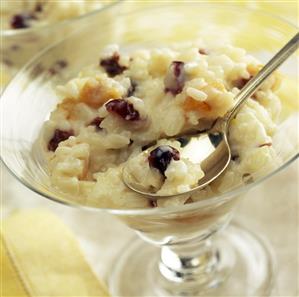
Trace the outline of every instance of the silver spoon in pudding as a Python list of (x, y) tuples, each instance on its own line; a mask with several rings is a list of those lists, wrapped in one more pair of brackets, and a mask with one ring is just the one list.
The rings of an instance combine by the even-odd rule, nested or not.
[[(140, 194), (147, 196), (152, 199), (191, 193), (205, 187), (220, 176), (228, 166), (232, 158), (230, 146), (228, 140), (229, 126), (232, 119), (234, 118), (245, 102), (276, 69), (292, 54), (297, 50), (299, 43), (299, 32), (263, 67), (258, 74), (249, 81), (240, 91), (235, 98), (235, 105), (223, 118), (219, 118), (210, 130), (200, 133), (183, 136), (184, 142), (181, 146), (180, 156), (188, 159), (194, 164), (199, 164), (205, 175), (191, 188), (177, 193), (163, 194), (147, 190), (138, 183), (137, 183), (125, 164), (122, 174), (123, 180), (127, 187)], [(170, 153), (175, 159), (175, 152), (167, 151), (167, 148), (158, 151), (158, 155), (166, 154), (166, 158), (170, 158)], [(141, 153), (145, 155), (150, 156), (155, 147), (151, 146)], [(171, 138), (175, 140), (178, 136)]]

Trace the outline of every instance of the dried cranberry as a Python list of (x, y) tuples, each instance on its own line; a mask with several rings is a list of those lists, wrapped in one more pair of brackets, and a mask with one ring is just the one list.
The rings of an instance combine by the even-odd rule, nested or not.
[(240, 157), (239, 155), (232, 155), (231, 159), (233, 160), (231, 161), (238, 161)]
[(165, 172), (172, 159), (174, 160), (178, 160), (180, 159), (180, 155), (179, 151), (172, 147), (167, 145), (162, 145), (151, 151), (149, 157), (148, 156), (149, 165), (159, 170), (163, 176)]
[(137, 84), (137, 83), (131, 80), (131, 84), (129, 88), (128, 89), (127, 93), (127, 97), (133, 96), (135, 92)]
[(33, 78), (35, 78), (45, 71), (45, 70), (44, 66), (40, 63), (38, 63), (32, 70), (30, 74), (31, 74)]
[(188, 204), (193, 203), (193, 201), (191, 197), (189, 197), (184, 203), (184, 204)]
[(254, 180), (251, 174), (249, 173), (244, 173), (242, 176), (242, 180), (245, 184), (249, 184), (253, 182)]
[(57, 60), (53, 65), (48, 71), (49, 71), (50, 75), (55, 75), (60, 72), (63, 68), (67, 67), (68, 63), (67, 61), (63, 60)]
[(170, 92), (174, 95), (176, 95), (182, 92), (185, 83), (185, 79), (184, 62), (178, 61), (173, 61), (170, 66), (167, 74), (164, 80), (165, 90), (165, 92)]
[(154, 208), (157, 207), (157, 201), (155, 200), (149, 200), (149, 203), (150, 207)]
[(101, 129), (100, 125), (103, 120), (103, 118), (99, 117), (97, 117), (93, 119), (89, 124), (89, 126), (95, 126), (97, 131), (101, 130), (102, 128)]
[(64, 131), (62, 130), (56, 129), (52, 138), (49, 142), (48, 145), (48, 150), (51, 151), (55, 151), (57, 148), (60, 142), (66, 140), (71, 136), (75, 134), (73, 132), (72, 130), (68, 131)]
[(3, 61), (4, 64), (8, 66), (13, 66), (13, 63), (10, 59), (4, 58)]
[(30, 27), (30, 20), (35, 19), (35, 17), (31, 14), (27, 13), (23, 13), (21, 14), (17, 14), (12, 17), (10, 21), (10, 24), (12, 28), (17, 29), (21, 29)]
[(134, 105), (130, 103), (123, 99), (113, 99), (105, 104), (106, 110), (111, 113), (115, 113), (116, 114), (122, 118), (127, 121), (135, 121), (140, 120), (140, 116), (138, 111), (134, 109)]
[(105, 69), (109, 76), (113, 77), (117, 75), (122, 73), (123, 71), (127, 69), (127, 67), (120, 65), (119, 62), (120, 57), (118, 53), (114, 53), (111, 57), (104, 59), (103, 58), (100, 62), (100, 66), (101, 66)]
[(18, 45), (15, 44), (13, 45), (9, 48), (13, 51), (17, 51), (21, 49), (22, 48)]
[(60, 68), (64, 68), (67, 67), (68, 63), (66, 60), (58, 60), (57, 62), (56, 60), (56, 66), (57, 64)]

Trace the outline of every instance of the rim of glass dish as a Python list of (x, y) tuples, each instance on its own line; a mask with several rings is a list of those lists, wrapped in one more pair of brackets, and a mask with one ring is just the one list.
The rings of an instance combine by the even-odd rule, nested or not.
[[(18, 29), (14, 29), (0, 30), (0, 37), (9, 37), (28, 34), (33, 33), (44, 30), (45, 29), (54, 29), (58, 27), (63, 26), (62, 27), (72, 23), (75, 23), (85, 18), (87, 18), (108, 9), (121, 3), (125, 1), (126, 0), (116, 0), (108, 4), (106, 4), (102, 7), (83, 14), (78, 16), (63, 20), (48, 24), (45, 24), (34, 27), (24, 28)], [(65, 40), (64, 38), (62, 41)]]
[[(50, 195), (38, 190), (24, 179), (16, 174), (13, 170), (7, 166), (1, 154), (0, 155), (0, 159), (7, 169), (15, 178), (32, 191), (48, 199), (68, 206), (85, 209), (91, 211), (105, 211), (117, 215), (134, 215), (138, 216), (147, 215), (162, 215), (194, 210), (223, 201), (228, 197), (227, 201), (255, 187), (287, 167), (299, 157), (299, 150), (294, 155), (290, 157), (280, 166), (273, 171), (260, 178), (252, 183), (241, 185), (227, 192), (223, 193), (188, 204), (174, 206), (150, 208), (121, 209), (105, 208), (98, 207), (79, 204), (70, 200), (70, 201), (65, 198), (58, 198), (59, 195)], [(284, 23), (293, 28), (298, 30), (297, 26), (281, 17), (266, 12), (262, 10), (258, 10), (253, 8), (245, 8), (232, 5), (219, 5), (219, 3), (190, 3), (196, 6), (204, 5), (211, 8), (216, 6), (219, 8), (224, 8), (238, 10), (244, 13), (252, 12), (272, 18)], [(9, 83), (5, 88), (1, 96), (5, 93), (5, 89), (30, 69), (35, 65), (35, 61), (41, 58), (45, 54), (80, 32), (80, 29), (65, 38), (47, 47), (41, 51), (25, 64), (13, 79)], [(137, 8), (129, 12), (122, 13), (117, 17), (120, 17), (140, 12), (146, 9), (149, 10), (154, 10), (164, 8), (165, 10), (168, 6), (162, 5), (149, 8), (144, 7), (142, 8)], [(176, 3), (175, 6), (182, 6), (186, 7), (185, 3)]]

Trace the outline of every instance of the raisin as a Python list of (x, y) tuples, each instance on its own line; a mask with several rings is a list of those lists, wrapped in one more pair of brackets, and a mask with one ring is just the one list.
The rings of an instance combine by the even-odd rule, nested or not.
[(138, 111), (134, 109), (134, 105), (130, 103), (123, 99), (114, 99), (112, 100), (111, 100), (105, 104), (106, 110), (111, 113), (113, 113), (119, 116), (125, 120), (128, 121), (135, 121), (140, 120), (140, 115)]
[(99, 117), (94, 118), (91, 122), (90, 122), (88, 126), (95, 126), (95, 127), (97, 131), (102, 130), (102, 127), (101, 129), (100, 125), (103, 120), (103, 118)]
[(133, 96), (135, 92), (137, 85), (137, 83), (131, 80), (131, 84), (129, 88), (128, 89), (127, 93), (127, 97)]
[(164, 90), (166, 93), (169, 92), (173, 94), (171, 95), (176, 95), (182, 92), (185, 83), (185, 79), (184, 62), (178, 61), (173, 61), (170, 66), (167, 74), (164, 80), (164, 84), (165, 88)]
[(120, 57), (118, 53), (114, 53), (111, 57), (104, 59), (100, 60), (100, 66), (102, 66), (108, 74), (109, 76), (113, 77), (117, 75), (122, 73), (123, 71), (127, 69), (127, 67), (125, 66), (120, 65), (119, 62)]
[(35, 19), (35, 17), (31, 14), (27, 13), (23, 13), (21, 14), (17, 14), (12, 17), (10, 21), (10, 24), (13, 29), (21, 29), (30, 27), (30, 20)]
[(158, 169), (163, 176), (165, 172), (172, 159), (175, 160), (180, 160), (180, 155), (179, 151), (172, 147), (167, 145), (163, 145), (156, 148), (152, 151), (150, 153), (149, 158), (148, 156), (149, 165), (154, 168)]
[(62, 130), (56, 129), (52, 138), (49, 142), (48, 145), (48, 150), (51, 151), (55, 151), (57, 148), (60, 142), (66, 140), (71, 136), (75, 135), (74, 134), (72, 130), (68, 131), (64, 131)]

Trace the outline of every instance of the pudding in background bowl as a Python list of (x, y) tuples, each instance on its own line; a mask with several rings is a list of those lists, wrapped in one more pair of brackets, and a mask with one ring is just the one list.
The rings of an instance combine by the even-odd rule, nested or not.
[(5, 86), (18, 69), (31, 59), (35, 54), (49, 45), (59, 41), (64, 38), (69, 34), (83, 27), (89, 22), (94, 25), (90, 27), (98, 28), (97, 19), (107, 18), (111, 17), (109, 10), (120, 1), (115, 0), (99, 1), (88, 0), (74, 1), (65, 1), (61, 0), (57, 1), (37, 0), (32, 1), (26, 0), (19, 1), (3, 0), (1, 3), (1, 32), (0, 30), (1, 43), (0, 47), (2, 75), (1, 80), (1, 87)]
[(29, 28), (48, 25), (83, 15), (93, 11), (101, 9), (115, 1), (111, 0), (107, 0), (103, 1), (99, 0), (90, 0), (68, 1), (31, 0), (22, 0), (18, 1), (4, 0), (1, 3), (1, 9), (0, 14), (2, 21), (2, 30), (16, 30)]

